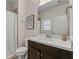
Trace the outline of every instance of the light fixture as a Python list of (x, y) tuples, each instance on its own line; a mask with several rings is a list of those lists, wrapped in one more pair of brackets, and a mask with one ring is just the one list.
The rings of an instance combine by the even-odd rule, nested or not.
[(40, 0), (40, 2), (39, 6), (43, 5), (53, 0)]

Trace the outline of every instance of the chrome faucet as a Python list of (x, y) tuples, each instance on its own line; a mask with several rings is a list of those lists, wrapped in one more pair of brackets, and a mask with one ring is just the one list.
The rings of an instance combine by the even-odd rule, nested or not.
[(46, 34), (46, 38), (51, 38), (51, 35), (50, 34)]

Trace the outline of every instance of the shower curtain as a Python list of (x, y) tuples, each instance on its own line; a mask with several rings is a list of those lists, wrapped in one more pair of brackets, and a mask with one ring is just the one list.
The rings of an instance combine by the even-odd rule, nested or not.
[(15, 50), (17, 46), (17, 14), (13, 13), (14, 12), (7, 11), (6, 14), (6, 57), (8, 57), (12, 56), (15, 52)]

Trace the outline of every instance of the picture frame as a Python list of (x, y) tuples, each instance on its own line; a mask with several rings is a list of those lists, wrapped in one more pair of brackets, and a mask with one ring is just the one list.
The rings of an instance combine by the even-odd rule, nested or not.
[(34, 15), (29, 15), (31, 16), (27, 16), (26, 19), (26, 29), (34, 29)]

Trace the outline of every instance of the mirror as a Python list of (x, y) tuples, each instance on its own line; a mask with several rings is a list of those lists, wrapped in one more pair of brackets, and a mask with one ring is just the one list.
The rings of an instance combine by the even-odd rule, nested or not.
[(43, 34), (58, 34), (63, 35), (61, 34), (66, 33), (68, 36), (69, 30), (69, 23), (67, 11), (68, 5), (68, 0), (40, 0), (40, 3), (38, 11), (38, 17), (40, 24), (40, 33)]

